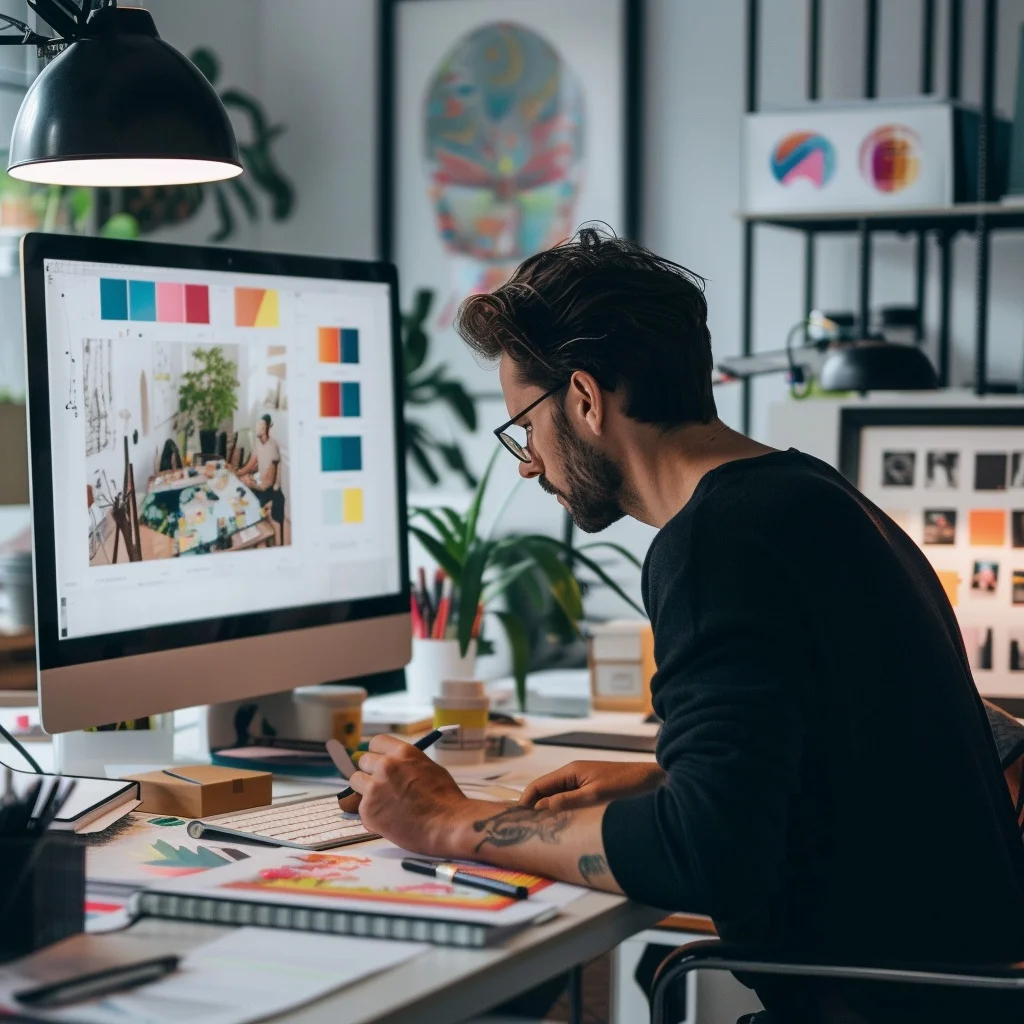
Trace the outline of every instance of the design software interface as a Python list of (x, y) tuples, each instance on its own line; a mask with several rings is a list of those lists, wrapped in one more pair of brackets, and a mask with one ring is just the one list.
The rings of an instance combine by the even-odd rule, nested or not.
[(399, 530), (389, 287), (381, 283), (46, 260), (45, 280), (56, 565), (61, 638), (73, 638), (213, 618), (392, 594), (399, 591)]

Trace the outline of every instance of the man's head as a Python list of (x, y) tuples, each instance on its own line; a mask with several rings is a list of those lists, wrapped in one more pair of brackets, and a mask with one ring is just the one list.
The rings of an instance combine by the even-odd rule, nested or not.
[(666, 434), (690, 423), (708, 423), (717, 416), (711, 382), (712, 359), (702, 278), (636, 244), (585, 228), (572, 240), (525, 260), (508, 282), (491, 293), (472, 296), (460, 307), (456, 328), (471, 348), (489, 358), (500, 358), (500, 379), (510, 416), (516, 416), (548, 391), (558, 389), (516, 422), (528, 441), (530, 460), (519, 467), (524, 476), (537, 476), (543, 489), (558, 496), (582, 531), (597, 532), (622, 517), (630, 501), (620, 457), (629, 433), (641, 428)]
[(269, 437), (272, 420), (270, 414), (264, 414), (258, 421), (256, 425), (256, 433), (257, 439), (261, 442), (265, 442)]

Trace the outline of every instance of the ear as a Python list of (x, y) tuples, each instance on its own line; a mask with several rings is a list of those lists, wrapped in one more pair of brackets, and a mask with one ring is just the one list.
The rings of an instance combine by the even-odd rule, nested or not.
[(576, 423), (577, 429), (581, 431), (588, 430), (596, 436), (600, 436), (603, 432), (604, 421), (606, 410), (603, 392), (595, 378), (587, 371), (576, 371), (571, 378), (566, 401), (566, 411), (570, 420)]

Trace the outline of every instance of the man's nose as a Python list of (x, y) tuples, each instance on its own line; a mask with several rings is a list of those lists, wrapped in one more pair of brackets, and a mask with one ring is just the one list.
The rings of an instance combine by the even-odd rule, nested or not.
[(527, 462), (520, 462), (519, 467), (519, 471), (522, 478), (527, 479), (533, 479), (543, 474), (543, 466), (536, 454), (531, 452), (531, 459)]

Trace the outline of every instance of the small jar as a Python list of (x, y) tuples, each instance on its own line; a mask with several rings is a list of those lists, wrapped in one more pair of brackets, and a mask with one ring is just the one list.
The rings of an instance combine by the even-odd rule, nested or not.
[(490, 702), (482, 681), (445, 680), (441, 686), (441, 694), (434, 698), (434, 727), (456, 724), (459, 729), (443, 736), (434, 747), (435, 759), (439, 764), (450, 766), (483, 764), (486, 758), (486, 735)]

